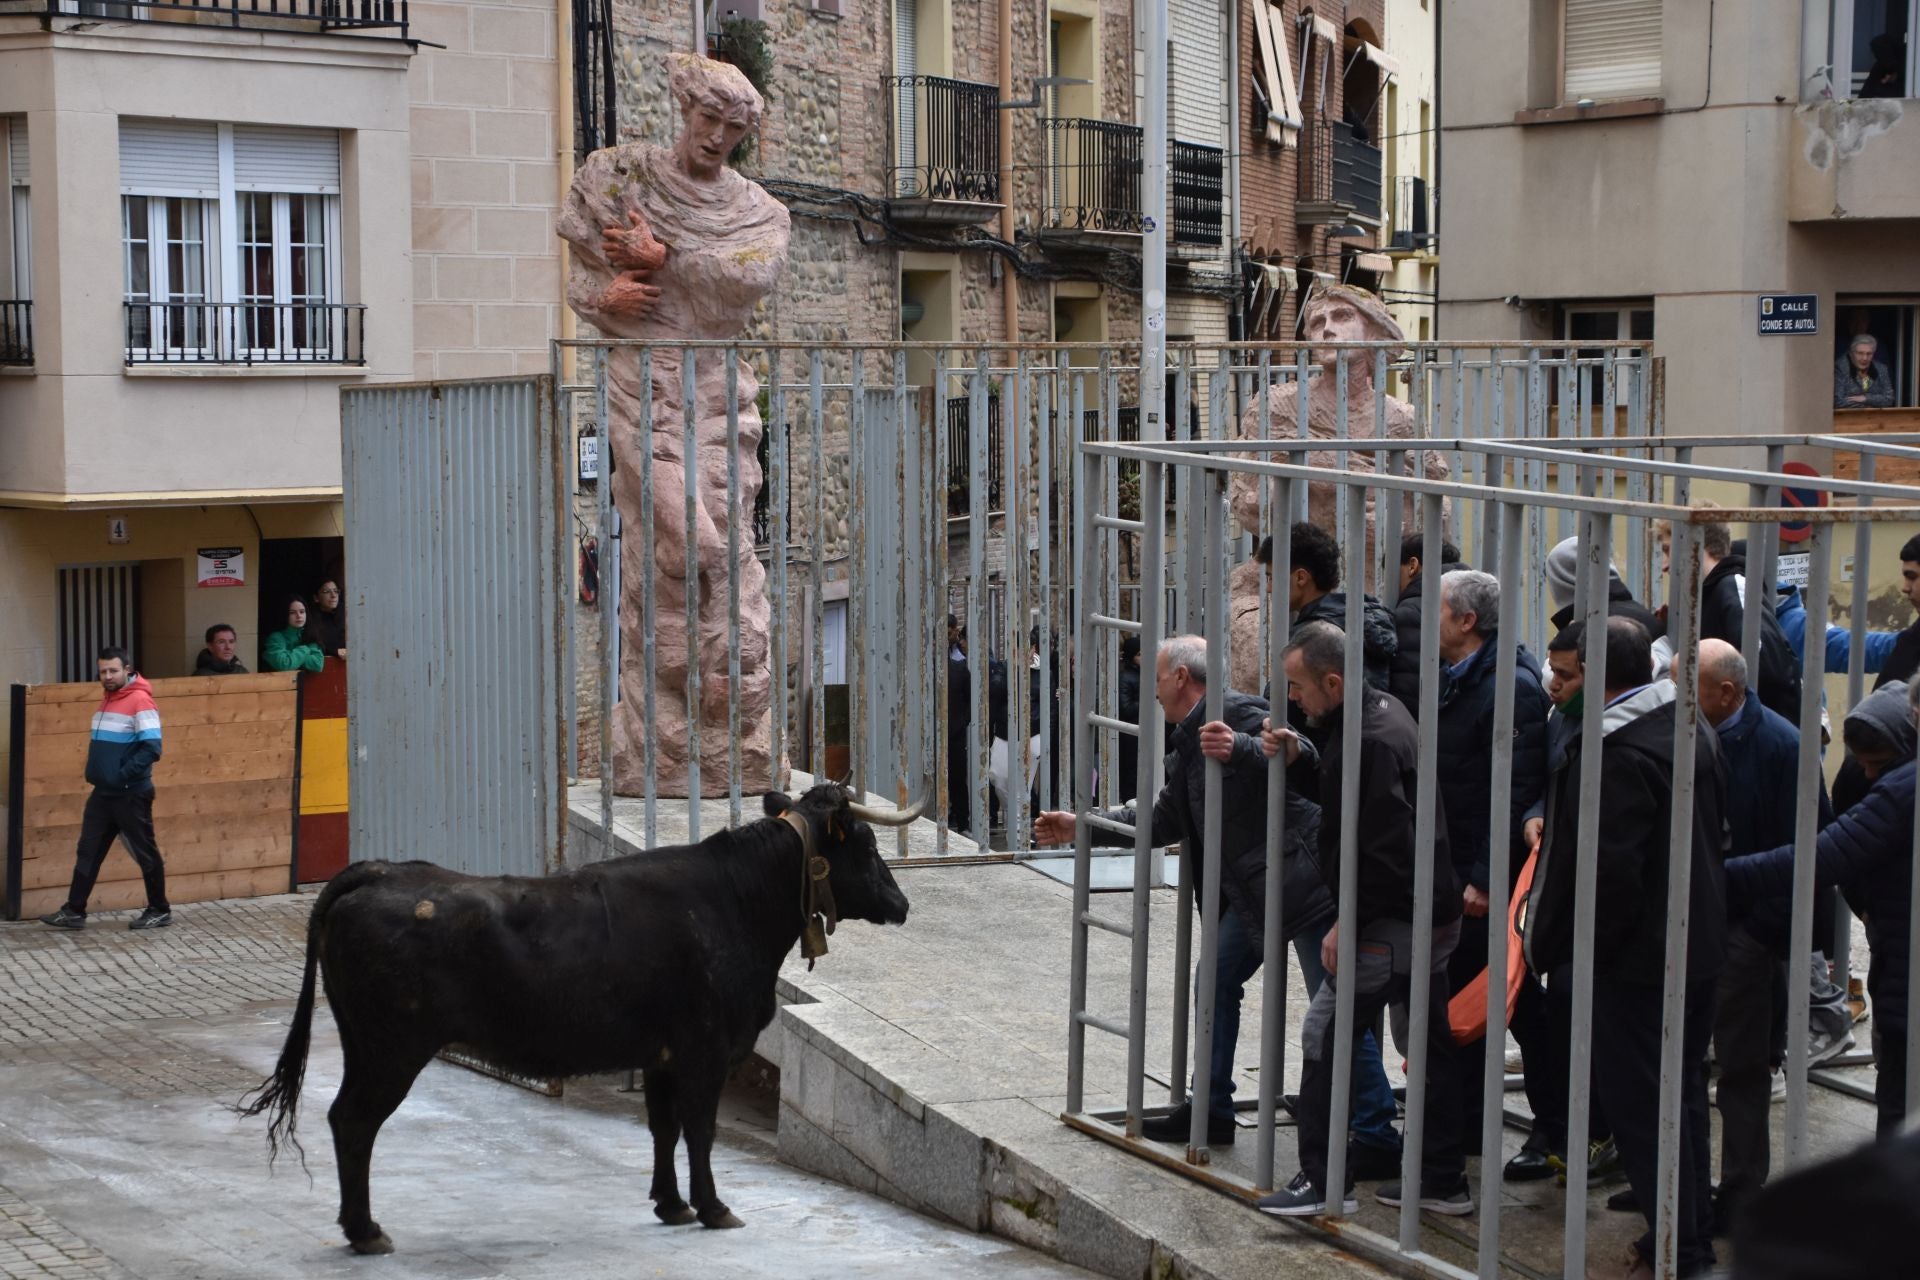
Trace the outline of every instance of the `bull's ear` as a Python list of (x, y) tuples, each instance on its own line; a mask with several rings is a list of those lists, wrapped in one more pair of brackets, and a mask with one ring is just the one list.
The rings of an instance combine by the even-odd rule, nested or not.
[(765, 813), (772, 817), (778, 817), (792, 807), (792, 799), (785, 794), (776, 791), (766, 793), (763, 798), (763, 805)]

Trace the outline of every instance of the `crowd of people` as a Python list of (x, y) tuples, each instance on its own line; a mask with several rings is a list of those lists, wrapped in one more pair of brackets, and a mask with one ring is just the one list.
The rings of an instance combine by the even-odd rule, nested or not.
[[(1297, 1123), (1299, 1174), (1259, 1203), (1269, 1213), (1299, 1217), (1354, 1210), (1360, 1181), (1388, 1206), (1402, 1203), (1400, 1136), (1373, 1026), (1384, 1011), (1404, 1052), (1406, 1002), (1415, 982), (1427, 983), (1426, 1112), (1418, 1202), (1425, 1211), (1462, 1216), (1477, 1209), (1465, 1159), (1481, 1152), (1486, 983), (1505, 984), (1533, 1125), (1503, 1171), (1507, 1182), (1564, 1178), (1570, 1143), (1585, 1142), (1593, 1179), (1625, 1182), (1608, 1204), (1646, 1217), (1648, 1228), (1625, 1258), (1599, 1260), (1590, 1276), (1651, 1277), (1675, 780), (1679, 663), (1661, 610), (1639, 600), (1610, 572), (1602, 636), (1575, 617), (1576, 540), (1556, 545), (1542, 567), (1555, 610), (1544, 662), (1503, 629), (1500, 580), (1463, 563), (1455, 547), (1403, 542), (1397, 606), (1362, 598), (1362, 684), (1348, 686), (1340, 546), (1327, 531), (1305, 522), (1291, 526), (1288, 581), (1268, 573), (1273, 602), (1288, 599), (1283, 711), (1275, 694), (1225, 690), (1221, 717), (1206, 715), (1208, 681), (1224, 678), (1200, 636), (1169, 638), (1154, 653), (1153, 691), (1169, 728), (1165, 786), (1156, 796), (1105, 811), (1115, 823), (1147, 822), (1155, 844), (1183, 843), (1196, 890), (1211, 852), (1220, 871), (1212, 1051), (1195, 1055), (1195, 1090), (1205, 1072), (1210, 1144), (1234, 1141), (1233, 1072), (1244, 989), (1260, 967), (1265, 929), (1277, 926), (1298, 957), (1308, 993), (1299, 1093), (1282, 1099)], [(1702, 599), (1697, 647), (1699, 706), (1691, 780), (1676, 802), (1691, 806), (1676, 1244), (1680, 1276), (1701, 1274), (1769, 1177), (1769, 1111), (1790, 1036), (1805, 1036), (1813, 1064), (1855, 1047), (1852, 1026), (1865, 1015), (1832, 980), (1834, 892), (1866, 923), (1879, 1134), (1892, 1138), (1903, 1120), (1920, 625), (1870, 636), (1865, 657), (1875, 690), (1842, 718), (1843, 761), (1832, 792), (1800, 797), (1800, 655), (1810, 626), (1803, 601), (1785, 583), (1759, 621), (1759, 660), (1751, 667), (1739, 648), (1750, 601), (1744, 553), (1725, 524), (1700, 525)], [(1571, 1057), (1583, 761), (1597, 752), (1598, 807), (1593, 890), (1591, 1055)], [(1436, 680), (1431, 911), (1415, 911), (1421, 686)], [(1812, 955), (1789, 954), (1795, 840), (1803, 803), (1816, 807), (1818, 907)], [(1264, 919), (1269, 760), (1286, 761), (1282, 921)], [(1336, 1032), (1353, 1037), (1344, 1187), (1327, 1185)], [(1498, 684), (1509, 669), (1513, 680), (1505, 810), (1492, 809)], [(1438, 670), (1422, 669), (1421, 585), (1438, 571)], [(1219, 764), (1224, 816), (1218, 851), (1203, 847), (1207, 764)], [(1185, 1144), (1193, 1126), (1192, 1103), (1144, 1122), (1146, 1138)], [(1038, 844), (1070, 843), (1076, 818), (1056, 810), (1035, 819)], [(1788, 982), (1812, 980), (1810, 1025), (1786, 1026)], [(1336, 910), (1347, 819), (1357, 893), (1345, 922)], [(1516, 944), (1509, 975), (1487, 975), (1491, 930), (1506, 928)], [(1901, 548), (1904, 593), (1920, 609), (1920, 536)], [(1589, 1073), (1587, 1131), (1568, 1131), (1573, 1072)], [(1826, 669), (1846, 671), (1851, 636), (1831, 625), (1824, 636)], [(1339, 984), (1353, 987), (1353, 1018), (1335, 1028)], [(1357, 773), (1358, 804), (1343, 818), (1342, 780)], [(1415, 934), (1431, 940), (1425, 972), (1412, 971)], [(1605, 678), (1585, 688), (1588, 655), (1603, 652)], [(1721, 1115), (1717, 1185), (1709, 1107)], [(1357, 738), (1347, 732), (1348, 699), (1359, 700)], [(1506, 922), (1490, 911), (1503, 895), (1511, 904)], [(1341, 927), (1355, 931), (1343, 963)], [(1091, 827), (1095, 844), (1122, 838)], [(1256, 556), (1272, 566), (1271, 539)]]

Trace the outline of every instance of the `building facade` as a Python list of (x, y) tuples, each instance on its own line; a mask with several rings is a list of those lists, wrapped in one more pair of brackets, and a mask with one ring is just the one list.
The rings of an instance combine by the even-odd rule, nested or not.
[[(1448, 252), (1440, 286), (1443, 333), (1530, 341), (1648, 339), (1665, 362), (1665, 426), (1670, 433), (1756, 433), (1870, 429), (1899, 424), (1917, 403), (1915, 315), (1920, 303), (1920, 257), (1911, 248), (1920, 219), (1920, 122), (1903, 119), (1915, 92), (1910, 1), (1766, 0), (1732, 9), (1672, 1), (1499, 0), (1442, 10), (1441, 214)], [(1891, 392), (1855, 400), (1840, 392), (1847, 349), (1859, 337), (1871, 338)], [(1812, 324), (1781, 325), (1778, 295), (1810, 295)]]

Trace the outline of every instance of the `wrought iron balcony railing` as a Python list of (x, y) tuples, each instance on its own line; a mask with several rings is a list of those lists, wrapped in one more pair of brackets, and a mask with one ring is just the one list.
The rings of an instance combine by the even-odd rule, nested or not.
[(126, 364), (364, 365), (365, 305), (361, 304), (178, 303), (125, 303)]
[(32, 322), (32, 302), (27, 300), (0, 300), (0, 365), (31, 365), (34, 361)]
[(998, 94), (996, 86), (932, 76), (884, 76), (889, 96), (892, 168), (888, 198), (994, 203), (1000, 200)]
[(1177, 140), (1169, 143), (1169, 164), (1171, 183), (1171, 239), (1176, 245), (1217, 246), (1221, 243), (1224, 202), (1224, 150), (1220, 147)]
[(141, 3), (121, 3), (110, 0), (0, 0), (0, 14), (19, 13), (80, 17), (118, 21), (150, 21), (189, 25), (211, 25), (242, 29), (339, 31), (346, 30), (391, 29), (395, 36), (405, 37), (408, 25), (408, 0), (145, 0)]
[(1301, 131), (1299, 154), (1299, 203), (1309, 208), (1334, 207), (1348, 214), (1377, 221), (1381, 215), (1383, 172), (1381, 149), (1369, 142), (1358, 128), (1343, 122), (1317, 120), (1308, 122)]
[(1433, 242), (1430, 193), (1425, 179), (1415, 175), (1398, 175), (1393, 178), (1394, 204), (1392, 213), (1390, 247), (1397, 250), (1427, 249)]
[(1041, 229), (1054, 231), (1138, 233), (1142, 232), (1143, 130), (1138, 126), (1109, 121), (1066, 117), (1043, 117), (1041, 123), (1046, 142), (1045, 189)]

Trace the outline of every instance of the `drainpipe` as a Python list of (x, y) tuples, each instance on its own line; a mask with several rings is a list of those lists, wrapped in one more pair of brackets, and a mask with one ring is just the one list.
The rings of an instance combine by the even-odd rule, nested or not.
[[(557, 174), (556, 213), (565, 208), (574, 174), (575, 129), (573, 112), (574, 72), (572, 60), (571, 0), (557, 0), (555, 12), (556, 101)], [(566, 301), (566, 289), (570, 271), (569, 243), (557, 237), (559, 257), (558, 270), (559, 338), (571, 340), (577, 335), (577, 319)], [(571, 381), (571, 369), (562, 371)], [(608, 139), (609, 146), (618, 139)]]
[[(1010, 245), (1015, 242), (1013, 143), (1013, 112), (1004, 108), (998, 111), (1001, 198), (1000, 237)], [(998, 0), (999, 78), (1000, 102), (1015, 101), (1013, 83), (1013, 0)], [(1003, 326), (1006, 340), (1013, 343), (1019, 339), (1019, 308), (1017, 274), (1009, 264), (1002, 277)], [(1042, 13), (1041, 17), (1043, 49), (1045, 20)]]
[[(1239, 59), (1239, 5), (1231, 2), (1220, 6), (1226, 20), (1227, 144), (1225, 148), (1228, 263), (1235, 290), (1228, 317), (1229, 340), (1244, 341), (1243, 314), (1240, 191), (1241, 96), (1242, 80)], [(1235, 379), (1235, 417), (1239, 416), (1239, 380)]]

